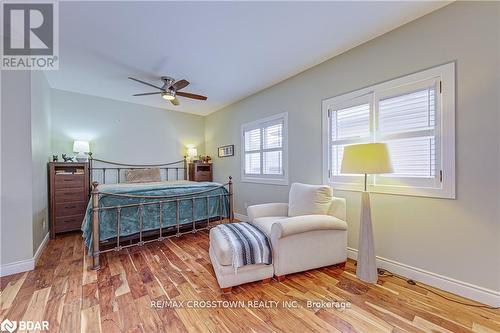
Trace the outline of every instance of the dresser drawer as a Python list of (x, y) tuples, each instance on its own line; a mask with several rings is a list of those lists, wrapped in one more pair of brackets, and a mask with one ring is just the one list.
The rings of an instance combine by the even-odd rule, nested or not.
[(212, 176), (211, 172), (198, 172), (195, 177), (197, 181), (210, 181), (212, 180)]
[(85, 192), (82, 188), (65, 188), (61, 189), (56, 189), (55, 194), (55, 200), (56, 204), (62, 203), (86, 201), (86, 197)]
[(56, 232), (62, 232), (75, 230), (79, 230), (81, 227), (83, 221), (84, 215), (82, 214), (80, 215), (61, 217), (56, 218)]
[(77, 215), (84, 214), (85, 212), (86, 207), (87, 203), (84, 201), (80, 202), (60, 203), (56, 204), (55, 211), (55, 216), (58, 217), (72, 216)]
[(55, 185), (56, 189), (67, 188), (76, 188), (74, 187), (82, 188), (85, 184), (85, 179), (84, 175), (80, 175), (75, 174), (71, 175), (55, 175)]

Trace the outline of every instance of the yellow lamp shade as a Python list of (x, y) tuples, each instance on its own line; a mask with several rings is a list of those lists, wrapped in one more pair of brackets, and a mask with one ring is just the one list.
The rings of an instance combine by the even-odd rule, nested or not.
[(193, 147), (188, 147), (187, 152), (188, 156), (191, 158), (196, 157), (198, 155), (197, 150), (197, 148)]
[(341, 173), (346, 174), (374, 174), (391, 173), (393, 170), (389, 155), (389, 152), (386, 144), (382, 143), (369, 143), (367, 144), (345, 145), (341, 167)]

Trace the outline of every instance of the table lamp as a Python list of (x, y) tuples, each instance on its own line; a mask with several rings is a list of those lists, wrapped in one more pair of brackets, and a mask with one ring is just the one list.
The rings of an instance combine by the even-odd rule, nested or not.
[(74, 143), (73, 148), (73, 152), (77, 153), (77, 154), (76, 158), (78, 162), (87, 162), (88, 158), (86, 154), (90, 152), (89, 142), (87, 141), (75, 140)]
[(198, 155), (197, 150), (198, 149), (193, 146), (188, 146), (187, 153), (188, 156), (191, 161), (193, 161), (196, 157)]
[(367, 190), (367, 174), (373, 174), (392, 173), (392, 167), (387, 146), (382, 143), (369, 143), (367, 144), (345, 145), (341, 167), (341, 174), (364, 174), (364, 189), (362, 193), (360, 226), (356, 275), (360, 280), (370, 283), (376, 283), (378, 277), (376, 263), (371, 216), (369, 192)]

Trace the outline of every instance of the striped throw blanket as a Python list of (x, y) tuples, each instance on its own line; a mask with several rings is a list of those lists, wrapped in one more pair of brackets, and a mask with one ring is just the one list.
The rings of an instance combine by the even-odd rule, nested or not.
[(235, 223), (223, 224), (216, 226), (229, 243), (232, 249), (232, 263), (234, 268), (236, 269), (245, 265), (256, 264), (272, 264), (272, 252), (270, 242), (267, 236), (260, 229), (249, 223), (241, 222), (239, 223)]

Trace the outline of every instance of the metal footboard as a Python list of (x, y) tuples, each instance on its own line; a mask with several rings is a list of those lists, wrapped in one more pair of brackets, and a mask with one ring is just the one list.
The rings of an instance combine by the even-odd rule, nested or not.
[[(233, 203), (233, 186), (232, 177), (229, 177), (229, 182), (218, 187), (187, 194), (168, 196), (150, 196), (127, 194), (121, 194), (102, 192), (98, 191), (98, 182), (92, 182), (92, 229), (93, 241), (92, 245), (93, 261), (93, 269), (100, 269), (99, 259), (100, 254), (113, 251), (117, 251), (134, 246), (142, 246), (150, 242), (161, 241), (173, 237), (179, 237), (184, 234), (195, 233), (198, 231), (210, 229), (214, 224), (210, 217), (210, 207), (209, 203), (211, 198), (218, 200), (219, 216), (218, 223), (222, 223), (225, 219), (223, 209), (223, 202), (224, 198), (228, 198), (228, 217), (229, 222), (234, 222)], [(137, 243), (126, 245), (121, 245), (121, 214), (123, 208), (138, 207), (139, 240)], [(99, 211), (116, 210), (116, 240), (115, 247), (101, 251)], [(144, 228), (144, 207), (152, 205), (157, 205), (159, 210), (159, 228), (154, 230), (148, 230), (149, 232), (158, 231), (158, 238), (143, 240)], [(166, 236), (164, 231), (163, 222), (163, 209), (164, 205), (170, 203), (175, 203), (176, 211), (176, 222), (174, 226), (175, 234)], [(112, 196), (128, 198), (149, 199), (153, 201), (103, 207), (99, 207), (99, 200), (100, 196)], [(192, 205), (192, 212), (193, 222), (191, 230), (183, 232), (181, 230), (180, 215), (180, 206), (183, 201), (190, 201)], [(206, 200), (206, 226), (199, 228), (196, 225), (196, 211), (195, 200)], [(219, 194), (210, 194), (210, 192), (227, 187), (227, 193)]]

